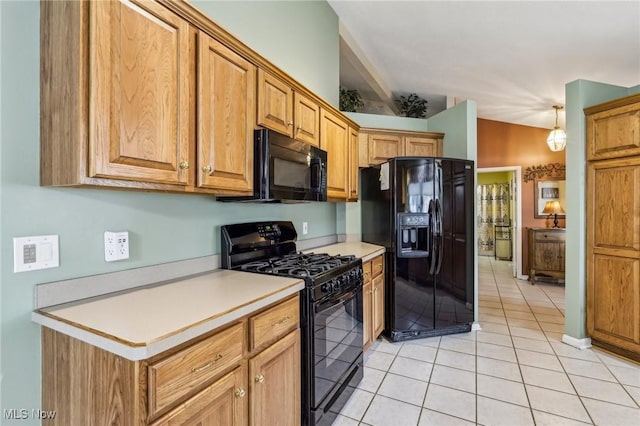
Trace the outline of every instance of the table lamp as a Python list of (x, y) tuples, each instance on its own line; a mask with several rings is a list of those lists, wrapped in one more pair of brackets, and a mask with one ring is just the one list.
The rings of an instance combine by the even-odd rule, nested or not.
[(565, 213), (564, 209), (560, 205), (559, 201), (547, 201), (542, 212), (544, 214), (549, 214), (549, 218), (553, 213), (554, 217), (554, 224), (553, 228), (559, 228), (557, 215), (560, 214)]

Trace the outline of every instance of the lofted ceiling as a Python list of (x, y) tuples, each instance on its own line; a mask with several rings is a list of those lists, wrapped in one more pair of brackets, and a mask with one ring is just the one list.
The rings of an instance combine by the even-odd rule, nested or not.
[[(340, 84), (349, 89), (358, 89), (367, 101), (367, 112), (395, 114), (394, 98), (413, 92), (428, 100), (428, 116), (451, 105), (468, 99), (476, 101), (479, 118), (552, 129), (555, 118), (553, 104), (565, 105), (565, 84), (580, 79), (628, 87), (640, 85), (640, 1), (379, 1), (327, 0), (339, 17), (341, 41)], [(564, 128), (564, 111), (559, 116), (559, 124)]]

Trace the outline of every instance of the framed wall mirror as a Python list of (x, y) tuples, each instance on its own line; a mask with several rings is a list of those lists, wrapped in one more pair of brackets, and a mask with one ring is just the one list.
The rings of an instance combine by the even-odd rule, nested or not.
[[(542, 219), (548, 217), (549, 213), (543, 213), (546, 204), (551, 201), (558, 201), (562, 209), (566, 211), (566, 193), (565, 180), (551, 179), (535, 179), (534, 184), (535, 191), (534, 198), (534, 217)], [(556, 215), (560, 218), (565, 218), (565, 213), (559, 213)]]

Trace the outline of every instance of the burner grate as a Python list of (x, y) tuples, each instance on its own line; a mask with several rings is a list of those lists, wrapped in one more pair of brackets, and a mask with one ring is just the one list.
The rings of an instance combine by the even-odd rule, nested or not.
[(351, 255), (346, 256), (311, 253), (306, 254), (300, 253), (294, 253), (276, 257), (265, 260), (251, 262), (241, 265), (240, 269), (244, 271), (298, 277), (303, 278), (308, 277), (312, 278), (333, 269), (349, 263), (355, 261), (355, 256)]

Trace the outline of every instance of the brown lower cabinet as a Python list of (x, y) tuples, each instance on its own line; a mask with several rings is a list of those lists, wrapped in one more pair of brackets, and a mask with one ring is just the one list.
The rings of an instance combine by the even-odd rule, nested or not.
[(56, 418), (43, 421), (47, 425), (78, 425), (82, 424), (136, 426), (198, 425), (263, 425), (272, 424), (295, 426), (300, 424), (300, 354), (299, 299), (297, 295), (224, 327), (146, 360), (132, 361), (48, 328), (42, 328), (43, 375), (42, 392), (43, 407), (57, 412)]
[(364, 263), (363, 266), (364, 279), (363, 286), (363, 346), (365, 351), (369, 348), (382, 332), (384, 328), (384, 269), (383, 254), (373, 259)]

